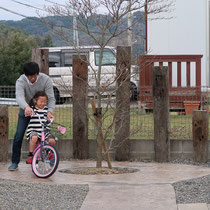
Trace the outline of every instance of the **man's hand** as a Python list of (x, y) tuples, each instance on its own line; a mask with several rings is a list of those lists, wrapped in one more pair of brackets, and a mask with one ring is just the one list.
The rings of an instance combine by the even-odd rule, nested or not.
[(53, 122), (55, 119), (51, 112), (48, 112), (47, 117), (50, 121), (52, 118)]
[(26, 106), (25, 109), (25, 115), (26, 117), (29, 116), (33, 115), (34, 113), (33, 109), (29, 106)]

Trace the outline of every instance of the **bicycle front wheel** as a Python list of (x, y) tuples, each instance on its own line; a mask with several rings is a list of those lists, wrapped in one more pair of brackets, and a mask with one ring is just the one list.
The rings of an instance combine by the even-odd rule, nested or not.
[(49, 177), (54, 174), (57, 169), (59, 162), (59, 158), (58, 153), (55, 148), (51, 145), (49, 145), (47, 144), (42, 146), (42, 150), (41, 147), (35, 152), (32, 162), (32, 170), (35, 175), (40, 178), (45, 178)]

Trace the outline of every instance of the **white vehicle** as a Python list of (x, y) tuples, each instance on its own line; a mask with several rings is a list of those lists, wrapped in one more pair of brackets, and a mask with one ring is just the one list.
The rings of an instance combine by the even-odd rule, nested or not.
[[(82, 46), (76, 49), (71, 46), (69, 47), (53, 47), (49, 48), (49, 75), (52, 79), (55, 93), (56, 101), (64, 102), (66, 98), (72, 97), (72, 55), (86, 55), (88, 63), (88, 96), (94, 96), (95, 94), (96, 80), (96, 76), (98, 68), (100, 48), (96, 46)], [(104, 96), (109, 95), (115, 95), (115, 86), (116, 82), (115, 81), (116, 77), (114, 76), (116, 73), (116, 49), (113, 47), (106, 47), (104, 50), (103, 56), (101, 76), (101, 86), (106, 87), (103, 93)], [(131, 66), (131, 98), (136, 100), (138, 93), (139, 75), (138, 66)]]

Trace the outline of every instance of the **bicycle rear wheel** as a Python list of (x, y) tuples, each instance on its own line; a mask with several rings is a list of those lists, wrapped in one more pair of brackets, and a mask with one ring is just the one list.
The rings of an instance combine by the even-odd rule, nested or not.
[[(45, 146), (44, 144), (41, 150), (41, 146), (35, 153), (32, 162), (32, 170), (35, 175), (40, 178), (47, 178), (54, 174), (57, 169), (59, 162), (59, 158), (58, 153), (55, 148), (51, 145), (46, 144)], [(42, 156), (41, 154), (42, 152)]]

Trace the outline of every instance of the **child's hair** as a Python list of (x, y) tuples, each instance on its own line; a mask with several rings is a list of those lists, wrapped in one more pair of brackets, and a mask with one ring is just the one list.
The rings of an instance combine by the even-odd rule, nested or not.
[(30, 107), (34, 108), (35, 106), (34, 100), (35, 101), (37, 99), (39, 98), (37, 97), (46, 97), (48, 100), (48, 98), (47, 94), (43, 91), (39, 91), (35, 93), (34, 97), (30, 100), (29, 105)]

